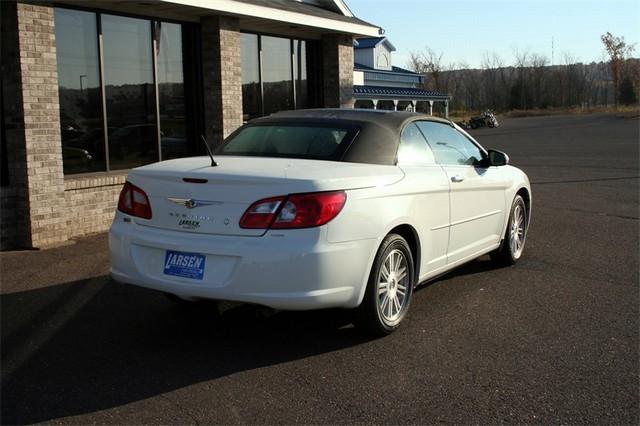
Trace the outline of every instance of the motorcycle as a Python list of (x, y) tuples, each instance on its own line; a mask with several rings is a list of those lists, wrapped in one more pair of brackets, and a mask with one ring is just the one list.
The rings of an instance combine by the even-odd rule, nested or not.
[(463, 129), (467, 130), (471, 129), (471, 125), (465, 120), (461, 120), (463, 121), (456, 122), (457, 125)]
[(498, 127), (499, 123), (492, 110), (486, 109), (482, 115), (470, 118), (469, 123), (471, 128), (474, 129), (481, 127), (487, 126), (491, 128)]

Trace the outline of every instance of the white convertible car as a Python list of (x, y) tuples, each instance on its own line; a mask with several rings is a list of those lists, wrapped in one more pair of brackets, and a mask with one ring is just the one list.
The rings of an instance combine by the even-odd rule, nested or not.
[(527, 175), (508, 164), (508, 157), (499, 151), (485, 150), (471, 136), (451, 122), (416, 113), (338, 109), (321, 109), (279, 113), (248, 123), (229, 136), (213, 157), (186, 158), (161, 162), (131, 170), (120, 196), (117, 212), (110, 232), (111, 276), (117, 281), (155, 289), (184, 300), (213, 299), (253, 303), (284, 310), (301, 310), (338, 307), (355, 309), (355, 325), (375, 334), (386, 334), (396, 329), (407, 313), (414, 287), (488, 252), (497, 263), (513, 264), (521, 257), (531, 213), (531, 190)]

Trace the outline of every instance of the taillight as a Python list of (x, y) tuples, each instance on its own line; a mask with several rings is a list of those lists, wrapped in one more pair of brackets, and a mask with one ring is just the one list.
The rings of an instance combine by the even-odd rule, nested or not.
[(152, 214), (151, 207), (146, 193), (141, 189), (132, 184), (127, 181), (121, 191), (118, 203), (118, 210), (124, 213), (134, 216), (146, 219), (152, 219)]
[(276, 197), (260, 200), (252, 204), (243, 215), (240, 221), (240, 228), (265, 229), (283, 229), (306, 228), (324, 225), (337, 216), (343, 208), (346, 201), (346, 193), (342, 191), (334, 191), (304, 194), (297, 194), (286, 196)]
[(279, 209), (281, 204), (285, 197), (274, 197), (272, 198), (262, 199), (252, 204), (243, 215), (240, 221), (240, 228), (259, 229), (267, 229), (273, 221)]

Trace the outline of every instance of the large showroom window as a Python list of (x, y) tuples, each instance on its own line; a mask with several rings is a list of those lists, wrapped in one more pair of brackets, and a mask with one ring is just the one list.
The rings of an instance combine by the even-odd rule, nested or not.
[(293, 52), (295, 61), (293, 69), (294, 75), (296, 101), (296, 105), (298, 105), (298, 109), (308, 107), (308, 91), (307, 68), (306, 42), (299, 40), (293, 40)]
[(283, 38), (264, 36), (261, 37), (262, 57), (262, 78), (263, 90), (264, 116), (278, 111), (294, 109), (293, 92), (293, 83), (291, 53), (291, 40)]
[(65, 174), (100, 171), (106, 170), (104, 129), (101, 93), (96, 15), (90, 12), (62, 9), (55, 9), (56, 42), (60, 111), (63, 164)]
[(116, 129), (108, 135), (109, 163), (111, 169), (127, 169), (159, 160), (156, 122), (155, 95), (152, 58), (151, 29), (150, 22), (146, 20), (107, 15), (102, 15), (104, 71), (104, 81), (106, 100), (106, 113), (108, 126)]
[(185, 118), (185, 93), (183, 67), (182, 37), (181, 24), (167, 23), (158, 22), (155, 27), (155, 37), (158, 50), (157, 64), (161, 138), (161, 149), (163, 159), (169, 159), (183, 157), (190, 154), (186, 143), (187, 133), (187, 124)]
[(282, 110), (299, 109), (316, 106), (320, 88), (311, 86), (308, 76), (308, 69), (313, 69), (318, 62), (318, 49), (315, 42), (270, 36), (242, 33), (241, 38), (241, 50), (243, 109), (243, 116), (245, 121)]
[(60, 8), (55, 8), (55, 25), (60, 101), (61, 130), (64, 174), (72, 174), (126, 169), (161, 160), (189, 155), (191, 145), (185, 111), (183, 44), (183, 24), (172, 23)]
[(241, 34), (241, 54), (243, 115), (245, 121), (262, 115), (262, 102), (260, 78), (259, 55), (259, 39), (257, 35), (253, 34)]

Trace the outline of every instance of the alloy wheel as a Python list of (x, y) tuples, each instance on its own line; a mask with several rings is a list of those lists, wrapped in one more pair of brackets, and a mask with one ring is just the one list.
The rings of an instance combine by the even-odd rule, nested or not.
[(386, 324), (392, 324), (400, 318), (408, 302), (408, 287), (411, 281), (408, 272), (408, 265), (404, 253), (398, 249), (394, 249), (388, 254), (380, 268), (378, 275), (378, 306), (379, 314)]
[(525, 239), (525, 214), (523, 206), (521, 204), (517, 204), (514, 208), (510, 231), (510, 245), (513, 258), (518, 259), (521, 255), (524, 247)]

